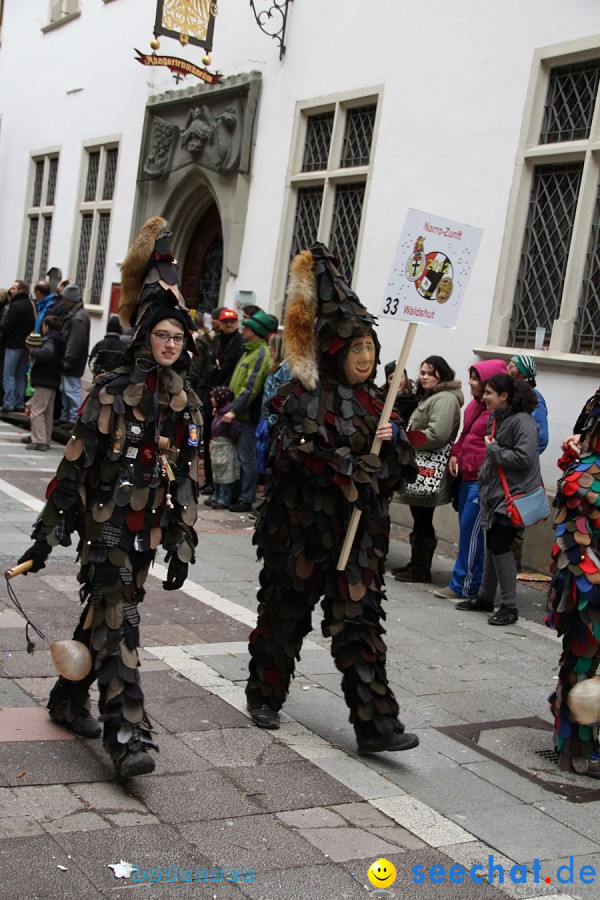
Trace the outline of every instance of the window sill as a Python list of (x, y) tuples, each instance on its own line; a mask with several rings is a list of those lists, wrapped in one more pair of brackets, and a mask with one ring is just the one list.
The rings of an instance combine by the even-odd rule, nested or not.
[(99, 304), (92, 304), (84, 303), (84, 308), (90, 315), (97, 316), (101, 316), (104, 312), (104, 307)]
[(591, 355), (556, 352), (545, 350), (534, 350), (530, 349), (524, 350), (496, 345), (486, 345), (479, 348), (474, 348), (473, 352), (483, 359), (504, 359), (509, 360), (514, 354), (525, 353), (534, 359), (539, 369), (563, 371), (568, 370), (591, 374), (600, 372), (600, 357)]
[(76, 11), (76, 12), (66, 15), (60, 19), (47, 25), (42, 27), (41, 30), (44, 34), (54, 30), (80, 17), (81, 13), (80, 11)]

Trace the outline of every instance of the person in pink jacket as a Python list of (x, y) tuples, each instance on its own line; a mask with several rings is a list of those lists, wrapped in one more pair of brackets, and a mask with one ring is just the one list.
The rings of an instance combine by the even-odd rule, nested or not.
[(485, 458), (485, 444), (484, 440), (491, 411), (487, 409), (483, 399), (485, 384), (490, 377), (507, 371), (506, 363), (498, 358), (473, 364), (469, 370), (469, 383), (472, 399), (465, 409), (461, 434), (450, 451), (449, 470), (452, 477), (460, 479), (458, 487), (459, 541), (458, 554), (448, 587), (436, 590), (433, 596), (452, 599), (477, 596), (482, 578), (484, 559), (484, 541), (479, 512), (478, 473)]

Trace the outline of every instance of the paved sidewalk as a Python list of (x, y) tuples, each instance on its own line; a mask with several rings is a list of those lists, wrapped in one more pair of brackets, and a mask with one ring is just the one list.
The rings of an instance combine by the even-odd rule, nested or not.
[[(259, 898), (269, 900), (382, 897), (367, 880), (367, 868), (380, 856), (393, 863), (398, 874), (388, 896), (400, 898), (600, 897), (600, 831), (594, 781), (556, 772), (546, 697), (553, 685), (560, 644), (541, 624), (544, 592), (522, 585), (519, 604), (526, 616), (509, 629), (491, 628), (482, 615), (458, 613), (450, 602), (433, 598), (430, 587), (388, 582), (389, 671), (407, 728), (420, 734), (421, 747), (405, 753), (358, 757), (336, 673), (316, 616), (278, 732), (265, 732), (251, 725), (244, 705), (248, 629), (253, 625), (258, 569), (251, 544), (252, 522), (249, 518), (206, 510), (201, 514), (199, 559), (182, 591), (163, 593), (164, 566), (156, 564), (142, 609), (142, 676), (147, 703), (161, 749), (155, 773), (118, 785), (100, 742), (75, 738), (50, 721), (44, 707), (54, 676), (48, 651), (40, 640), (33, 656), (26, 654), (23, 623), (3, 588), (0, 608), (0, 898), (93, 898), (133, 891), (137, 897)], [(17, 429), (0, 423), (0, 516), (3, 536), (0, 558), (4, 571), (28, 546), (30, 528), (61, 451), (23, 454)], [(69, 637), (79, 612), (73, 549), (56, 548), (45, 571), (13, 581), (22, 606), (50, 639)], [(473, 884), (468, 870), (488, 878), (488, 857), (505, 871), (504, 885)], [(510, 866), (535, 861), (542, 861), (537, 887), (530, 864), (526, 884), (511, 883)], [(451, 567), (451, 547), (435, 557), (435, 582), (446, 585)], [(574, 883), (560, 886), (555, 873), (573, 856)], [(406, 544), (393, 540), (390, 567), (405, 560)], [(578, 875), (586, 864), (599, 874), (587, 887)], [(449, 870), (462, 865), (465, 882), (450, 884)], [(444, 883), (430, 881), (430, 867), (443, 867)], [(120, 861), (140, 867), (125, 877), (118, 877)]]

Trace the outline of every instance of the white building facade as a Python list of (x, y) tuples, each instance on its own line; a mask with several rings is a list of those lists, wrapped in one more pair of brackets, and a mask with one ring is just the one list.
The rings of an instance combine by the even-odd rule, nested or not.
[[(483, 236), (455, 330), (419, 326), (407, 369), (414, 378), (425, 355), (443, 354), (465, 382), (474, 359), (509, 355), (524, 347), (538, 360), (538, 386), (548, 402), (551, 441), (542, 463), (549, 488), (554, 485), (560, 444), (600, 378), (600, 8), (596, 0), (507, 0), (503, 3), (431, 0), (418, 5), (380, 0), (288, 0), (284, 59), (277, 44), (258, 28), (247, 0), (219, 0), (210, 70), (224, 73), (220, 85), (207, 85), (190, 75), (177, 84), (167, 68), (140, 66), (133, 48), (150, 55), (156, 3), (141, 0), (3, 0), (0, 55), (0, 287), (22, 277), (32, 283), (54, 266), (81, 285), (93, 321), (92, 344), (103, 334), (110, 307), (118, 298), (119, 265), (135, 232), (147, 217), (160, 213), (170, 220), (187, 302), (198, 308), (252, 301), (281, 316), (290, 254), (319, 238), (335, 250), (357, 293), (373, 312), (378, 312), (406, 211), (411, 207), (481, 228)], [(384, 362), (396, 358), (407, 326), (385, 321), (380, 330)], [(181, 57), (201, 66), (203, 50), (162, 37), (158, 53)], [(255, 0), (257, 11), (270, 9), (275, 28), (280, 15), (269, 0)], [(533, 350), (535, 329), (545, 327), (544, 349)]]

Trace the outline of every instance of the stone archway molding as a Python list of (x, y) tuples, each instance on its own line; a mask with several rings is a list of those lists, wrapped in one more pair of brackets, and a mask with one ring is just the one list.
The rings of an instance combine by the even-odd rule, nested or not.
[(131, 231), (133, 237), (147, 218), (159, 214), (168, 219), (173, 229), (173, 251), (180, 261), (184, 258), (196, 226), (211, 203), (216, 203), (221, 218), (224, 248), (221, 294), (222, 300), (228, 278), (238, 274), (243, 241), (250, 186), (251, 158), (261, 80), (260, 72), (253, 72), (226, 79), (218, 86), (201, 85), (153, 97), (148, 101), (141, 145), (135, 205)]

